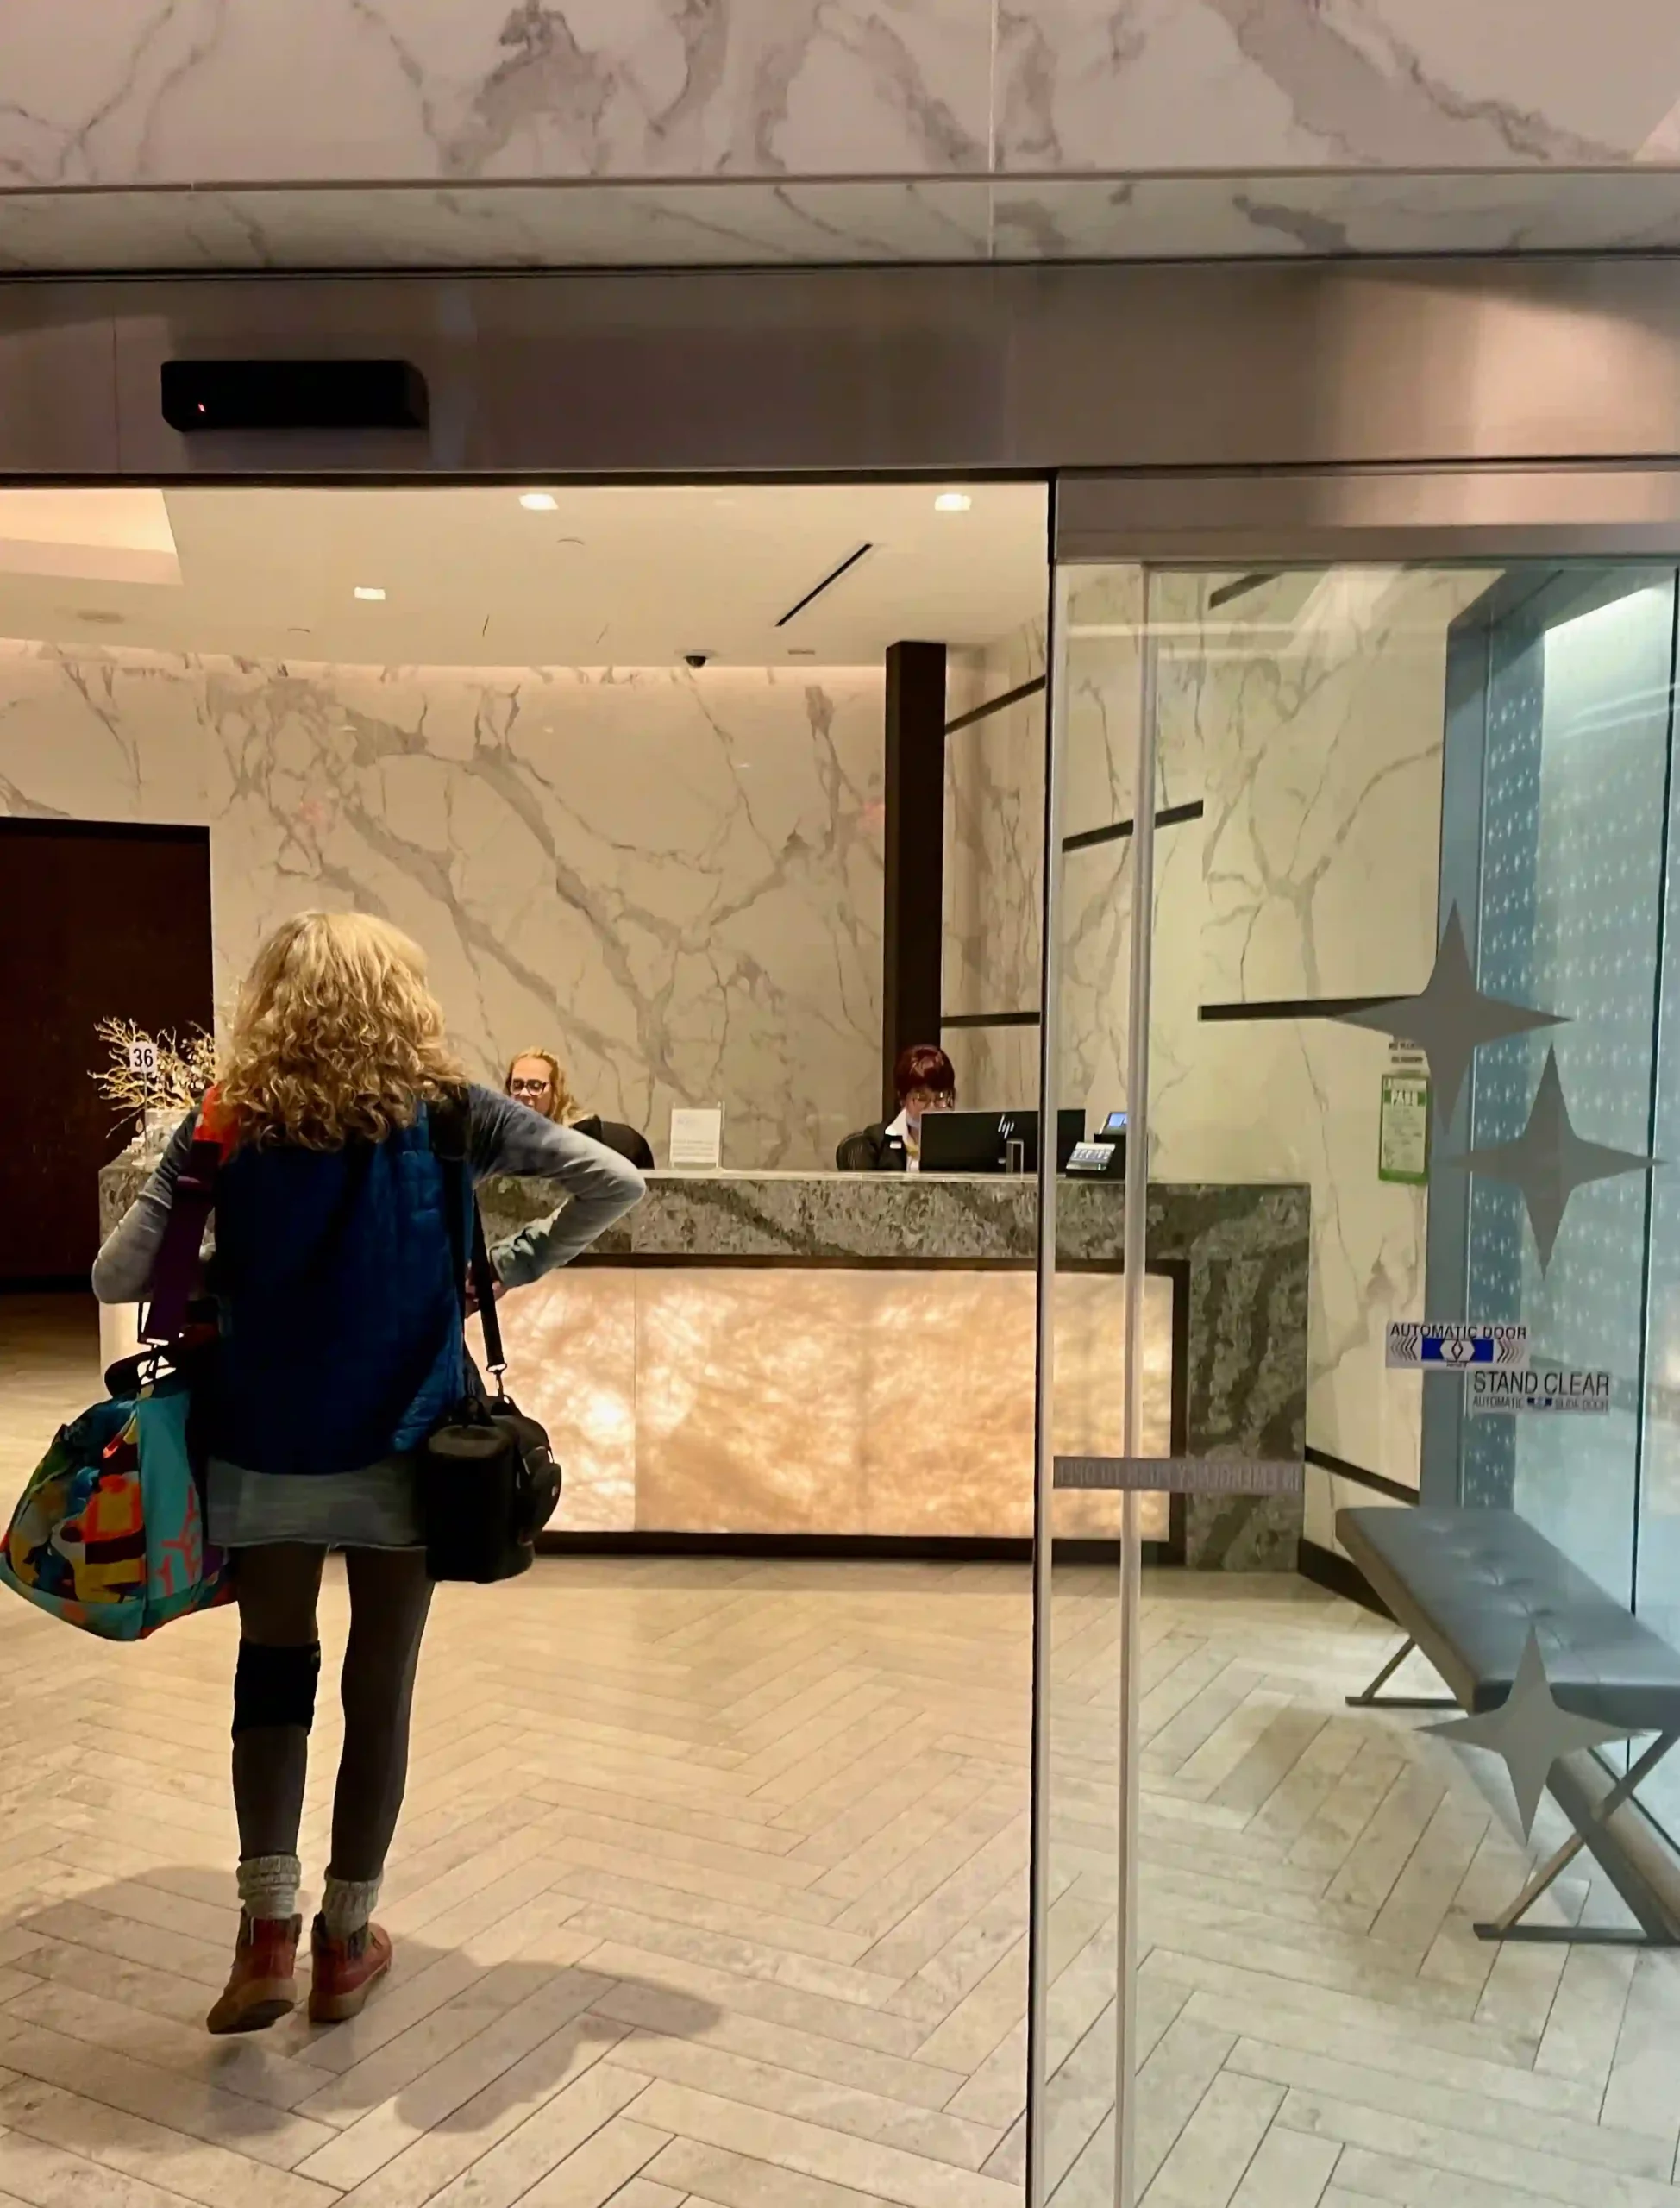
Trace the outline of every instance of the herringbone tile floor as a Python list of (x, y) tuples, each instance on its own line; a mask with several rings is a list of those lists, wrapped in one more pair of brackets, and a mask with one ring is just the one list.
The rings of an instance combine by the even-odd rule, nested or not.
[[(0, 2200), (49, 2208), (1018, 2208), (1023, 2193), (1028, 1579), (1012, 1567), (551, 1559), (507, 1588), (441, 1590), (423, 1672), (411, 1793), (380, 1913), (398, 1940), (398, 1968), (359, 2021), (317, 2032), (295, 2018), (256, 2040), (211, 2042), (200, 2019), (224, 1972), (235, 1923), (225, 1764), (233, 1622), (224, 1614), (182, 1624), (135, 1649), (108, 1649), (8, 1601), (0, 1630)], [(1391, 1641), (1382, 1624), (1301, 1583), (1157, 1577), (1147, 1590), (1138, 2161), (1150, 2208), (1680, 2208), (1680, 1966), (1620, 1950), (1484, 1947), (1469, 1930), (1520, 1878), (1495, 1778), (1393, 1717), (1341, 1707)], [(1050, 2170), (1058, 2208), (1109, 2208), (1113, 2084), (1113, 1575), (1057, 1574)], [(318, 1879), (337, 1724), (323, 1691), (304, 1852)], [(330, 1662), (344, 1623), (336, 1578), (323, 1621)], [(1609, 1906), (1583, 1882), (1561, 1895), (1570, 1910)]]

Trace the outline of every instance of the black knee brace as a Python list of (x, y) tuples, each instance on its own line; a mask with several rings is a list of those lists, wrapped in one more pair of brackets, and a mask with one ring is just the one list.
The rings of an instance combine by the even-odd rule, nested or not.
[(321, 1656), (319, 1641), (302, 1646), (279, 1647), (241, 1640), (235, 1672), (232, 1731), (235, 1740), (248, 1729), (273, 1727), (301, 1727), (307, 1734), (312, 1724)]

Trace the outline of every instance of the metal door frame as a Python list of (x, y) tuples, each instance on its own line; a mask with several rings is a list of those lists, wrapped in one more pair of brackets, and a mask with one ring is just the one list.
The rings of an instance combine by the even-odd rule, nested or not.
[[(1634, 254), (1490, 260), (1361, 260), (249, 277), (0, 279), (0, 480), (418, 480), (896, 473), (1047, 475), (1063, 469), (1268, 469), (1615, 461), (1662, 467), (1680, 452), (1680, 260)], [(329, 360), (401, 357), (424, 375), (431, 402), (425, 428), (372, 434), (178, 433), (161, 419), (158, 367), (169, 358)]]

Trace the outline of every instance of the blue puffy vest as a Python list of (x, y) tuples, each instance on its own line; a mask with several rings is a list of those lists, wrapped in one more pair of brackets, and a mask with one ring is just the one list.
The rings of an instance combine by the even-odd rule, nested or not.
[(432, 1152), (423, 1110), (418, 1123), (377, 1145), (357, 1139), (330, 1153), (278, 1145), (242, 1148), (222, 1166), (216, 1189), (214, 1287), (220, 1311), (220, 1340), (203, 1436), (211, 1455), (253, 1470), (279, 1474), (325, 1474), (353, 1470), (420, 1444), (462, 1393), (464, 1368), (460, 1295), (446, 1215), (444, 1170)]

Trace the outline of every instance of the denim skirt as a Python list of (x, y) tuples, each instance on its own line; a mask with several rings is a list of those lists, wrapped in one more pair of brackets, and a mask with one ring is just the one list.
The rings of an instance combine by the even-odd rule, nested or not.
[(415, 1454), (404, 1452), (355, 1470), (330, 1474), (276, 1474), (254, 1471), (211, 1456), (207, 1467), (208, 1536), (212, 1543), (223, 1550), (279, 1543), (301, 1543), (335, 1548), (413, 1548), (423, 1546)]

